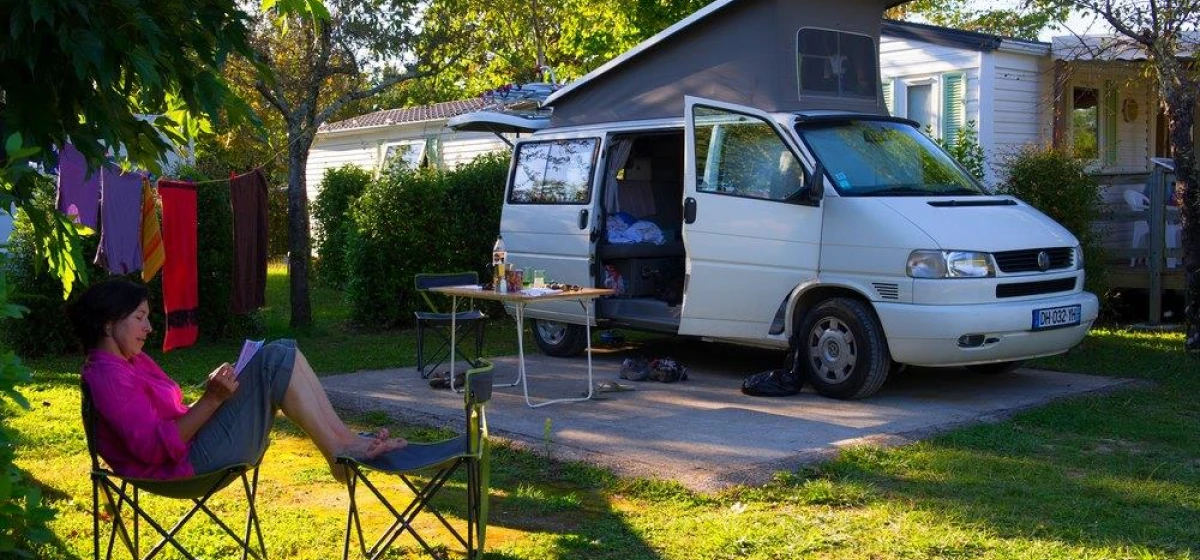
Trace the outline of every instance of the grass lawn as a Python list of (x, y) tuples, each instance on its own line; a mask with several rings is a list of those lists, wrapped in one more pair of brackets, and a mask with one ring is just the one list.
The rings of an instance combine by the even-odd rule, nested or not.
[[(1070, 354), (1036, 362), (1035, 367), (1145, 379), (1144, 388), (1068, 400), (1020, 414), (1002, 423), (963, 428), (928, 441), (896, 449), (859, 448), (846, 451), (836, 460), (794, 473), (780, 473), (771, 484), (698, 495), (670, 482), (623, 479), (584, 465), (555, 463), (504, 447), (494, 451), (488, 559), (616, 559), (833, 558), (841, 559), (1060, 558), (1095, 559), (1200, 558), (1200, 366), (1183, 355), (1181, 334), (1098, 330)], [(23, 389), (35, 408), (11, 420), (20, 437), (16, 464), (43, 486), (59, 517), (51, 525), (57, 540), (39, 554), (45, 558), (85, 558), (91, 555), (90, 489), (86, 450), (79, 422), (78, 356), (35, 361), (35, 383)], [(278, 422), (273, 443), (262, 466), (258, 505), (271, 558), (321, 559), (339, 557), (345, 521), (346, 493), (329, 475), (315, 447), (288, 422)], [(315, 288), (312, 299), (317, 328), (297, 334), (286, 329), (287, 289), (283, 269), (273, 267), (269, 287), (268, 335), (297, 337), (317, 371), (329, 373), (412, 365), (415, 361), (412, 332), (354, 333), (341, 329), (346, 315), (337, 293)], [(218, 362), (234, 359), (240, 342), (203, 345), (154, 358), (184, 386), (196, 385)], [(223, 558), (232, 553), (210, 524), (201, 523), (183, 536), (206, 557)], [(501, 320), (488, 334), (491, 353), (516, 352), (510, 324)], [(463, 512), (461, 478), (443, 499), (441, 508), (455, 518)], [(403, 538), (391, 558), (419, 557), (411, 539)], [(426, 440), (442, 434), (413, 426), (399, 430), (407, 437)], [(221, 510), (240, 511), (241, 503), (229, 491), (216, 502)], [(388, 419), (372, 415), (355, 419), (364, 428), (386, 423)]]

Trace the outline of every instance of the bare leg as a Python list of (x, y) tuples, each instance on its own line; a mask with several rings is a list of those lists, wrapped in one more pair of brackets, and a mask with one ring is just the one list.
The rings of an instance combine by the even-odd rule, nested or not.
[(351, 431), (335, 412), (324, 390), (304, 355), (297, 349), (290, 382), (283, 399), (282, 410), (287, 417), (295, 422), (309, 435), (328, 462), (335, 480), (344, 481), (345, 477), (344, 469), (335, 463), (335, 456), (344, 452), (364, 457), (373, 457), (385, 452), (403, 447), (406, 443), (402, 438), (389, 438), (386, 430), (382, 430), (374, 438), (365, 438)]

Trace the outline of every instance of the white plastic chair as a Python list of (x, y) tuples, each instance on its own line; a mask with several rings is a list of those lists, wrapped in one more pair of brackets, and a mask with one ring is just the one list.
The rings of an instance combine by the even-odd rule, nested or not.
[[(1149, 210), (1151, 200), (1142, 192), (1135, 189), (1126, 189), (1124, 193), (1124, 198), (1131, 211), (1145, 212)], [(1149, 230), (1149, 226), (1146, 220), (1134, 221), (1131, 248), (1141, 248), (1145, 245)], [(1165, 233), (1167, 250), (1179, 247), (1181, 234), (1181, 224), (1167, 223)], [(1175, 268), (1179, 260), (1175, 258), (1166, 258), (1166, 268)], [(1130, 266), (1135, 266), (1137, 258), (1132, 256)]]
[[(1124, 198), (1131, 211), (1140, 212), (1148, 211), (1150, 202), (1148, 197), (1143, 193), (1134, 189), (1128, 189), (1124, 191)], [(1149, 226), (1147, 220), (1138, 220), (1133, 223), (1132, 242), (1131, 247), (1135, 249), (1144, 248), (1149, 231)], [(1137, 257), (1131, 257), (1130, 266), (1136, 266), (1138, 259)]]

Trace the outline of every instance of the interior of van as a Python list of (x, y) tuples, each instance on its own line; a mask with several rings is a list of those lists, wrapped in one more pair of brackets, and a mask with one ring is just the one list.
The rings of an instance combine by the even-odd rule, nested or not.
[(678, 331), (684, 283), (685, 251), (682, 238), (683, 158), (683, 130), (614, 136), (610, 143), (601, 202), (603, 221), (597, 247), (596, 285), (615, 289), (617, 295), (597, 301), (596, 317), (612, 324), (671, 333)]

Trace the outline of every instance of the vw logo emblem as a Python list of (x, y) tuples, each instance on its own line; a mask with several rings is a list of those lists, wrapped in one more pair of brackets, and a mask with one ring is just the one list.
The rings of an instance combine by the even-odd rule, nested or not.
[(1037, 265), (1039, 270), (1044, 272), (1050, 268), (1050, 258), (1047, 252), (1041, 250), (1037, 255)]

